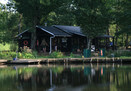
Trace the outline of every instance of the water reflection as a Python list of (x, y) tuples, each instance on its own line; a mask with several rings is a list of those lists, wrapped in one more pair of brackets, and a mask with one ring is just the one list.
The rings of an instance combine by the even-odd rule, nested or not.
[(17, 66), (12, 66), (2, 67), (2, 69), (0, 65), (0, 91), (121, 91), (125, 90), (126, 91), (130, 91), (131, 89), (131, 69), (130, 65), (77, 65), (61, 66), (63, 65), (55, 66), (48, 66), (44, 65), (40, 67), (31, 67), (21, 66), (23, 67)]

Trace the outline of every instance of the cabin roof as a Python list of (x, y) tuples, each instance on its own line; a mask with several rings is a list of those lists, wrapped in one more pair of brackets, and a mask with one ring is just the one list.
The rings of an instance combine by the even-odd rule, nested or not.
[(67, 33), (72, 34), (70, 35), (77, 34), (75, 35), (85, 36), (82, 32), (80, 27), (78, 26), (72, 26), (58, 25), (54, 25), (52, 26), (66, 32)]
[[(54, 25), (52, 26), (36, 26), (36, 28), (38, 28), (48, 33), (53, 36), (67, 37), (71, 37), (73, 35), (85, 36), (81, 31), (80, 27), (74, 26), (70, 26), (58, 25)], [(23, 33), (24, 35), (24, 33), (29, 31), (29, 29), (26, 30), (16, 36), (17, 37), (21, 36)]]
[(16, 37), (18, 37), (25, 33), (26, 32), (30, 31), (28, 30), (30, 29), (26, 29), (26, 30), (18, 34)]
[(39, 26), (37, 27), (44, 31), (48, 32), (50, 34), (55, 36), (59, 36), (70, 37), (71, 35), (63, 31), (52, 26)]

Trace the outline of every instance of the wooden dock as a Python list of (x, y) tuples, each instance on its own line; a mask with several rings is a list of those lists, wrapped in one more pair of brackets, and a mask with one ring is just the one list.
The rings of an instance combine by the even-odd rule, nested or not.
[(49, 58), (35, 59), (24, 59), (10, 60), (11, 61), (7, 60), (0, 60), (0, 64), (62, 64), (60, 63), (69, 64), (74, 64), (79, 63), (77, 64), (90, 63), (131, 63), (131, 59), (127, 59), (113, 58), (106, 58), (94, 57), (92, 58)]
[(0, 59), (0, 65), (7, 63), (8, 60)]

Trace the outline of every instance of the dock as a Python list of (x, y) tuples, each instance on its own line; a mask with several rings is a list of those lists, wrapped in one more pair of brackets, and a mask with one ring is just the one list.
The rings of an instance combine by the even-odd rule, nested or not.
[(113, 58), (105, 58), (97, 57), (93, 57), (91, 58), (49, 58), (35, 59), (24, 59), (10, 60), (0, 60), (0, 64), (74, 64), (79, 63), (77, 64), (92, 63), (131, 63), (131, 59), (127, 59)]

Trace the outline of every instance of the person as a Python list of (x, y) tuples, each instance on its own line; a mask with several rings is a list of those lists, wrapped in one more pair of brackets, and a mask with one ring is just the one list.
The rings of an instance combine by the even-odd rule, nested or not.
[(41, 46), (44, 53), (46, 53), (46, 46), (48, 46), (48, 45), (45, 40), (44, 38), (41, 43)]

